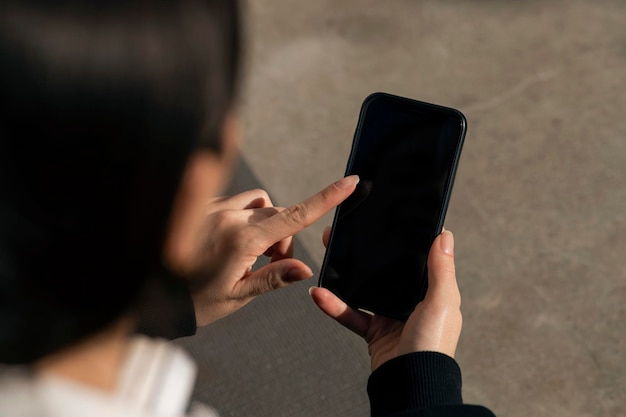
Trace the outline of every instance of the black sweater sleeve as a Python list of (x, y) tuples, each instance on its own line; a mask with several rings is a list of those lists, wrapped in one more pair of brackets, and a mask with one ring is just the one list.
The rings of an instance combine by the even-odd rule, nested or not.
[(139, 314), (140, 320), (138, 332), (148, 335), (170, 339), (194, 335), (197, 329), (195, 310), (190, 292), (184, 280), (177, 277), (163, 267), (154, 279), (149, 282), (139, 304)]
[(435, 352), (416, 352), (393, 359), (380, 366), (369, 378), (368, 387), (368, 394), (371, 402), (371, 417), (494, 417), (493, 413), (484, 407), (464, 405), (461, 394), (461, 371), (454, 359), (446, 355)]

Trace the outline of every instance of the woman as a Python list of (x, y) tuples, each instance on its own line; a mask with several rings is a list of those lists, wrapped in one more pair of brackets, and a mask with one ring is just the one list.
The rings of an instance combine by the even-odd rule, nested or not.
[[(292, 256), (291, 237), (336, 206), (353, 191), (359, 178), (345, 177), (306, 200), (287, 209), (275, 208), (264, 190), (253, 190), (228, 198), (216, 198), (227, 179), (237, 154), (238, 132), (234, 108), (238, 79), (240, 46), (239, 15), (236, 2), (229, 0), (136, 1), (8, 0), (0, 12), (1, 90), (0, 149), (0, 362), (5, 363), (0, 381), (0, 415), (129, 416), (184, 415), (192, 384), (194, 366), (185, 354), (165, 342), (134, 336), (139, 325), (163, 336), (185, 335), (240, 308), (257, 295), (312, 276), (311, 268)], [(454, 273), (452, 233), (444, 231), (434, 243), (430, 258), (429, 294), (406, 323), (368, 315), (352, 310), (323, 288), (311, 289), (312, 298), (325, 313), (367, 339), (374, 369), (368, 388), (374, 416), (399, 415), (493, 415), (484, 408), (461, 405), (460, 372), (453, 358), (461, 328), (460, 301)], [(250, 266), (264, 253), (271, 256), (272, 263), (252, 273)], [(164, 294), (172, 314), (165, 318), (164, 304), (155, 304), (155, 293)], [(202, 406), (190, 412), (194, 415), (214, 415)]]

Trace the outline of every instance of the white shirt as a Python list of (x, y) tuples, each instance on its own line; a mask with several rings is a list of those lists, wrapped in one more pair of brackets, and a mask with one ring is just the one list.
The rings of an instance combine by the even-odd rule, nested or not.
[(82, 385), (66, 379), (47, 374), (33, 374), (20, 367), (0, 367), (0, 416), (5, 417), (192, 417), (217, 417), (217, 413), (209, 407), (194, 403), (189, 414), (185, 414), (194, 385), (196, 370), (195, 364), (183, 350), (163, 340), (150, 339), (143, 336), (138, 336), (133, 339), (128, 357), (120, 374), (120, 379), (114, 392), (105, 392)]

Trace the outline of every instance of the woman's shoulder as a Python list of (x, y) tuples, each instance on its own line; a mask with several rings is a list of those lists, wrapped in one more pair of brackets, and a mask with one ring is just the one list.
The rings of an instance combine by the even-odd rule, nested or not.
[(201, 404), (193, 404), (190, 413), (186, 415), (195, 380), (195, 366), (189, 356), (180, 348), (166, 341), (139, 336), (133, 339), (125, 364), (122, 370), (117, 388), (112, 392), (101, 391), (54, 375), (33, 372), (30, 368), (21, 366), (0, 366), (0, 416), (36, 417), (34, 416), (67, 417), (110, 417), (123, 415), (129, 417), (175, 416), (200, 417), (218, 417), (217, 413), (209, 407)]

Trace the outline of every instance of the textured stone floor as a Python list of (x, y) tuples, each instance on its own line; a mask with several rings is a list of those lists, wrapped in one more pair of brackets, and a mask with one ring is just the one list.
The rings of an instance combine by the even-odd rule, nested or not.
[[(500, 416), (626, 416), (626, 2), (617, 0), (500, 2), (493, 0), (386, 1), (358, 0), (296, 2), (284, 0), (248, 1), (248, 58), (241, 110), (246, 136), (243, 146), (244, 162), (233, 186), (234, 191), (262, 185), (280, 205), (288, 205), (310, 195), (343, 174), (361, 101), (371, 92), (384, 91), (458, 108), (467, 115), (469, 128), (446, 225), (455, 233), (458, 277), (463, 298), (464, 328), (457, 355), (464, 374), (465, 401), (486, 404)], [(214, 405), (225, 416), (368, 416), (366, 389), (368, 358), (364, 343), (318, 313), (306, 293), (312, 282), (300, 284), (259, 299), (239, 313), (182, 341), (202, 365), (195, 397)], [(331, 220), (330, 216), (300, 235), (298, 254), (318, 268), (322, 258), (321, 231)]]

